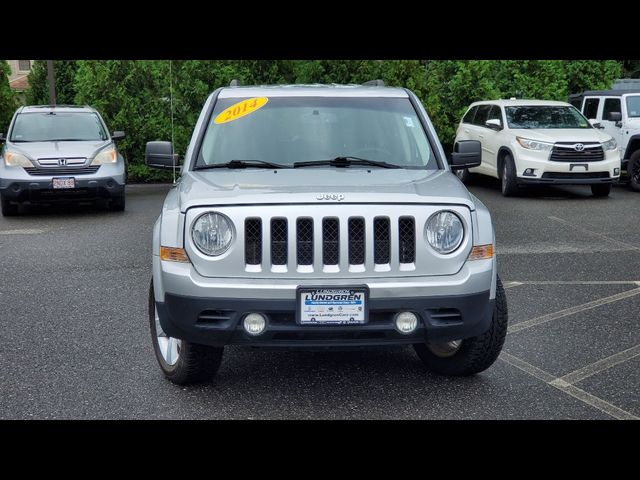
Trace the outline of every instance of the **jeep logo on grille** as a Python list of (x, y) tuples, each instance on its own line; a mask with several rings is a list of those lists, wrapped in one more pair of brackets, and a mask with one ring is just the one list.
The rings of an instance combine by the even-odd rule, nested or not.
[(59, 166), (66, 166), (67, 162), (67, 159), (65, 158), (60, 158), (58, 161)]
[(578, 143), (574, 145), (574, 149), (579, 152), (584, 150), (584, 144), (580, 143)]
[(320, 194), (316, 196), (316, 199), (320, 201), (341, 201), (345, 199), (344, 194)]

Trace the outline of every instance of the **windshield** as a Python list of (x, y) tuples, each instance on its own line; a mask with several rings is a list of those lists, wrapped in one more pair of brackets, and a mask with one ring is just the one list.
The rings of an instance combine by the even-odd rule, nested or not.
[(628, 117), (632, 118), (636, 118), (640, 117), (640, 96), (628, 96), (626, 100)]
[(438, 165), (416, 112), (408, 98), (342, 98), (310, 97), (260, 97), (248, 98), (218, 99), (205, 134), (195, 168), (237, 161), (262, 161), (291, 167), (296, 162), (322, 161), (346, 156), (388, 163), (406, 168), (437, 169)]
[(22, 113), (17, 116), (11, 134), (11, 141), (16, 142), (72, 141), (95, 141), (104, 140), (108, 138), (100, 119), (95, 113), (70, 112), (56, 113)]
[(587, 119), (573, 106), (509, 106), (505, 108), (508, 126), (512, 129), (583, 129), (592, 128)]

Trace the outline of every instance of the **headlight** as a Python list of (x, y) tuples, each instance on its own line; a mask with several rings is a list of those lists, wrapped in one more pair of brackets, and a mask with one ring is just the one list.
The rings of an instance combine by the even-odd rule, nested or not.
[(451, 253), (457, 249), (462, 242), (464, 235), (464, 227), (458, 215), (450, 211), (441, 211), (432, 215), (427, 221), (425, 225), (425, 233), (429, 243), (438, 253), (445, 254)]
[(617, 143), (613, 138), (607, 141), (602, 144), (602, 147), (604, 151), (609, 151), (617, 149)]
[(109, 164), (116, 163), (117, 159), (117, 154), (115, 149), (111, 148), (98, 153), (91, 163), (91, 165), (96, 165)]
[(225, 252), (231, 244), (233, 237), (233, 231), (231, 221), (224, 215), (217, 213), (206, 213), (197, 218), (192, 227), (192, 239), (199, 250), (203, 253), (210, 256), (218, 256)]
[(9, 166), (24, 167), (32, 167), (34, 166), (30, 160), (25, 156), (19, 153), (14, 152), (10, 152), (6, 151), (4, 157), (5, 165)]
[(532, 150), (541, 151), (550, 151), (554, 145), (551, 143), (543, 142), (527, 139), (520, 137), (516, 137), (516, 139), (520, 145), (524, 148)]

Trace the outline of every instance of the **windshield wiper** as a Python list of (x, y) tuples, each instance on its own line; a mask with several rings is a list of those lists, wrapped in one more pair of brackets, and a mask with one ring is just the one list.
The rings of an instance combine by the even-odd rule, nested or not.
[(340, 167), (348, 167), (352, 165), (364, 165), (375, 166), (383, 168), (404, 168), (398, 165), (389, 163), (382, 161), (376, 161), (358, 157), (350, 156), (339, 156), (328, 160), (306, 161), (295, 162), (293, 165), (294, 168), (313, 166), (326, 165)]
[(194, 167), (194, 170), (200, 170), (220, 168), (263, 168), (276, 169), (291, 168), (291, 166), (274, 163), (260, 160), (232, 160), (226, 163), (203, 165)]

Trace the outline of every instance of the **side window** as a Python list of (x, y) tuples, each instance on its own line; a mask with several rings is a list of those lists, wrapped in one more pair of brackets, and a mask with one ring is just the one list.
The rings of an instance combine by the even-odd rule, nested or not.
[(474, 118), (473, 124), (480, 126), (485, 126), (485, 123), (488, 118), (489, 112), (491, 108), (491, 105), (479, 105), (478, 109)]
[(583, 112), (584, 116), (588, 119), (596, 119), (600, 100), (599, 98), (589, 98), (585, 100)]
[(489, 120), (494, 119), (499, 121), (501, 126), (502, 124), (503, 126), (503, 121), (500, 107), (496, 105), (493, 105), (489, 113), (487, 120)]
[(609, 113), (614, 112), (621, 112), (621, 100), (618, 98), (607, 98), (604, 102), (602, 118), (604, 120), (609, 120)]
[(474, 116), (478, 108), (479, 107), (475, 106), (468, 110), (468, 111), (464, 116), (462, 120), (463, 123), (471, 124), (473, 121)]

